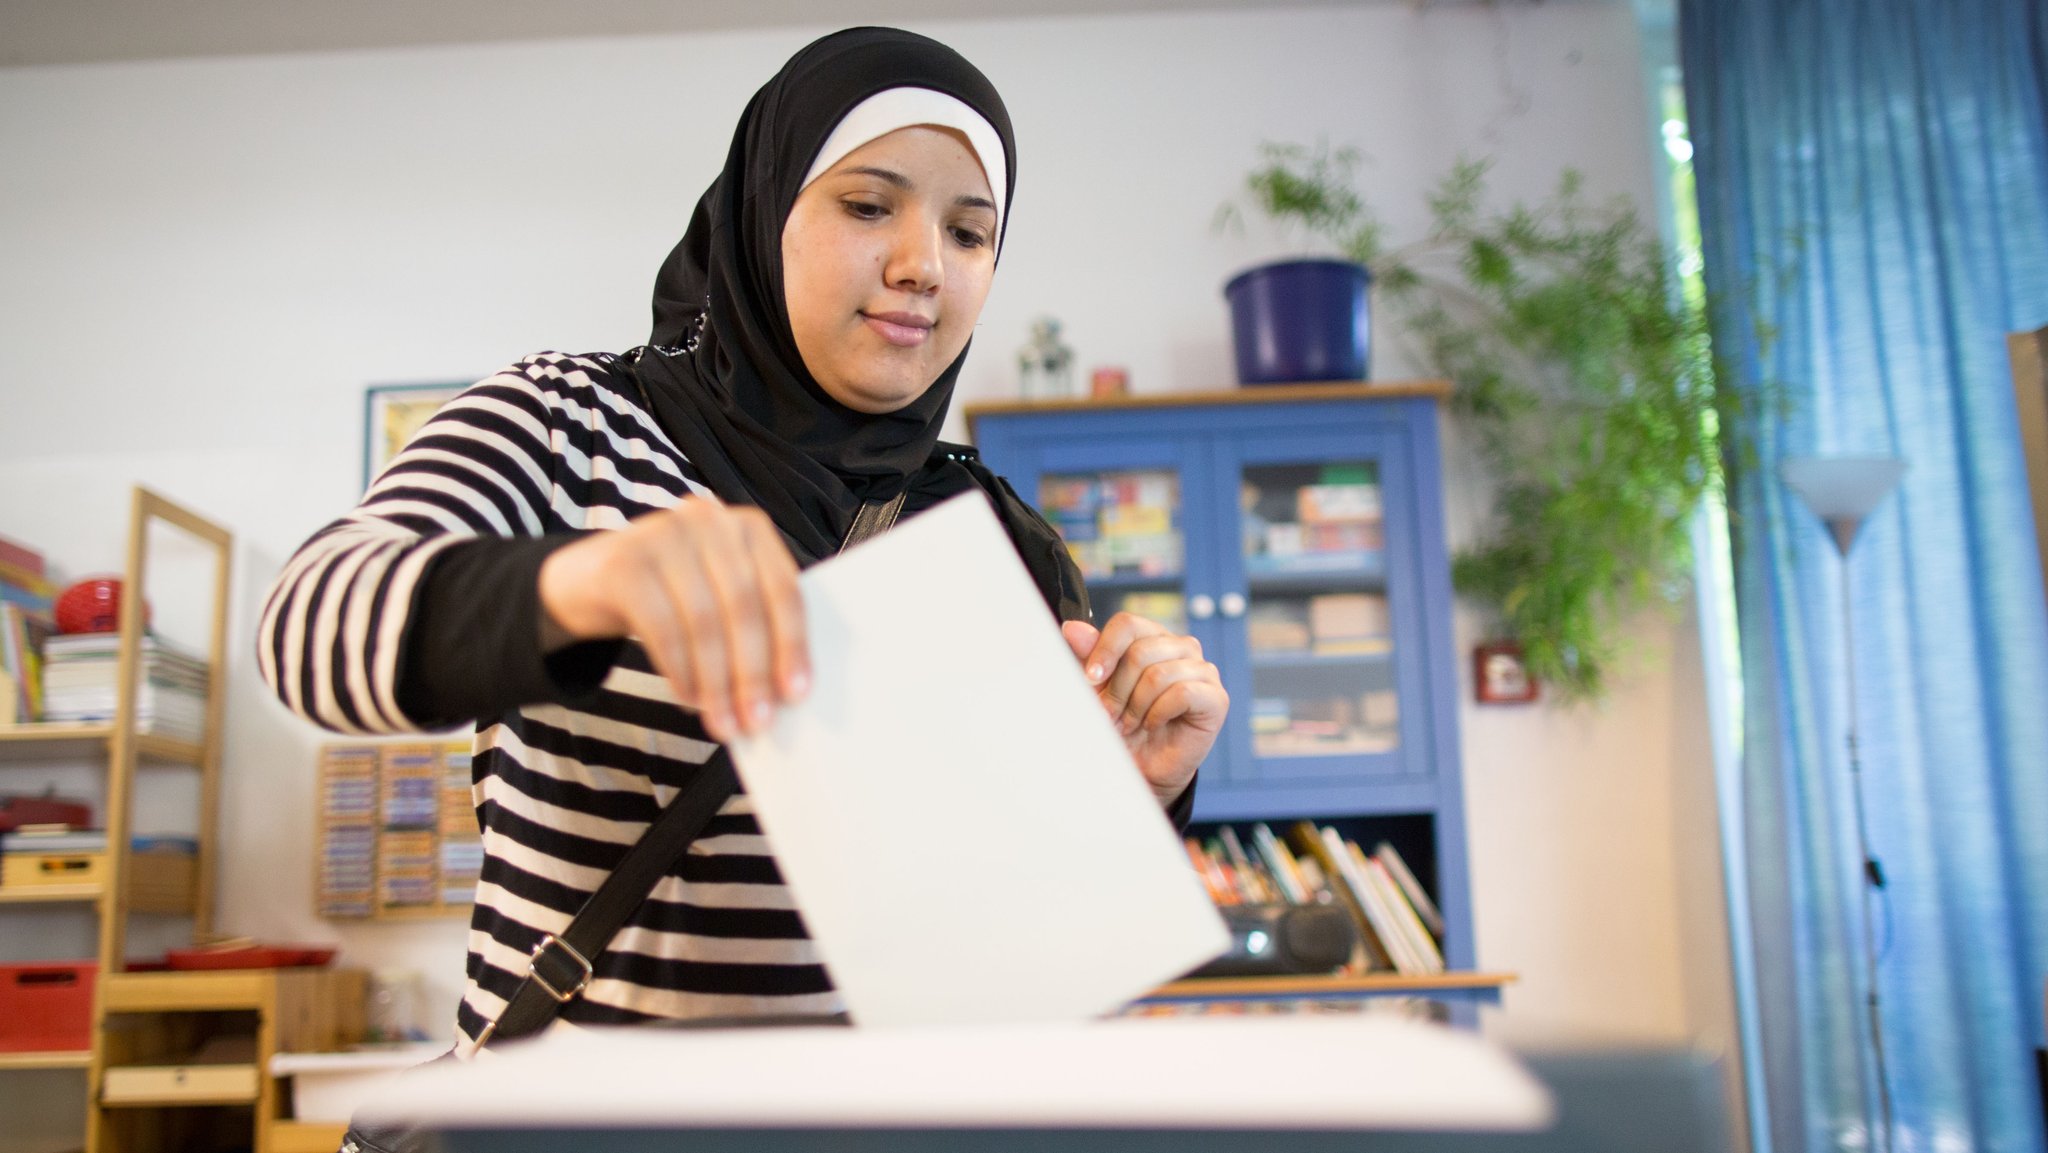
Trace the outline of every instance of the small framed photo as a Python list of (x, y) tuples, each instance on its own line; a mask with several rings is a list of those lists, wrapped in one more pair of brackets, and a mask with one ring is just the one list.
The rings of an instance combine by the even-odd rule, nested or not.
[(1474, 648), (1474, 688), (1476, 700), (1481, 703), (1524, 703), (1538, 699), (1538, 683), (1528, 672), (1521, 646), (1514, 641), (1500, 640), (1480, 644)]
[(363, 487), (367, 490), (372, 481), (440, 408), (469, 386), (464, 382), (384, 385), (372, 386), (366, 391)]

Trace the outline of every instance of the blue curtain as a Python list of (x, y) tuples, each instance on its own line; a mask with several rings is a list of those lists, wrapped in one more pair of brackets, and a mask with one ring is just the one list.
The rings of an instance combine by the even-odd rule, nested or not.
[(1783, 409), (1755, 411), (1758, 459), (1732, 487), (1745, 685), (1742, 811), (1733, 815), (1754, 955), (1740, 959), (1760, 1040), (1750, 1083), (1764, 1095), (1754, 1147), (1774, 1153), (1886, 1148), (1868, 1030), (1855, 813), (1845, 740), (1849, 682), (1839, 561), (1821, 526), (1777, 479), (1776, 460), (1799, 455), (1898, 455), (1909, 463), (1904, 482), (1868, 522), (1848, 562), (1855, 686), (1870, 844), (1890, 880), (1874, 919), (1895, 1150), (2040, 1150), (2044, 1138), (2032, 1051), (2043, 1042), (2043, 987), (2048, 974), (2048, 623), (2017, 433), (2005, 333), (2048, 325), (2048, 4), (2041, 0), (1681, 0), (1681, 41), (1706, 261), (1725, 382), (1756, 392), (1772, 381)]

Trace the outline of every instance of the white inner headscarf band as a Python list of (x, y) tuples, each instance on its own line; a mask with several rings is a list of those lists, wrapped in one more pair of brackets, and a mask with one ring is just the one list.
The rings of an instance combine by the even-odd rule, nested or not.
[(989, 182), (998, 215), (994, 235), (1000, 237), (1007, 183), (1006, 160), (999, 135), (977, 111), (956, 97), (927, 88), (897, 87), (869, 96), (842, 118), (819, 151), (802, 184), (806, 187), (854, 150), (893, 131), (910, 126), (929, 125), (957, 130), (967, 138)]

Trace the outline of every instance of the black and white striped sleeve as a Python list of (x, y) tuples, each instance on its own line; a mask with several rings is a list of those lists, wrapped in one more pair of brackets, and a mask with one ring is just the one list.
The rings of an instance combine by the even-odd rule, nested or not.
[[(527, 360), (466, 390), (433, 417), (375, 482), (356, 509), (316, 533), (287, 563), (270, 591), (258, 627), (258, 658), (262, 676), (289, 709), (325, 727), (349, 733), (402, 732), (422, 725), (402, 708), (400, 679), (409, 631), (426, 575), (439, 558), (469, 542), (531, 545), (557, 524), (551, 515), (557, 440), (547, 396)], [(531, 636), (538, 620), (504, 623)]]

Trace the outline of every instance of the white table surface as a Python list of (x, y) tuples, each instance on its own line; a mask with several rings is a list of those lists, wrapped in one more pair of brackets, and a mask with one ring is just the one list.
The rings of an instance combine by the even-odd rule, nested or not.
[(1126, 1019), (1070, 1024), (895, 1029), (811, 1027), (702, 1031), (651, 1028), (559, 1030), (467, 1063), (421, 1070), (369, 1106), (369, 1115), (455, 1128), (644, 1127), (922, 1127), (1534, 1130), (1550, 1123), (1554, 1112), (1548, 1092), (1509, 1053), (1467, 1032), (1394, 1018), (1370, 1016)]

